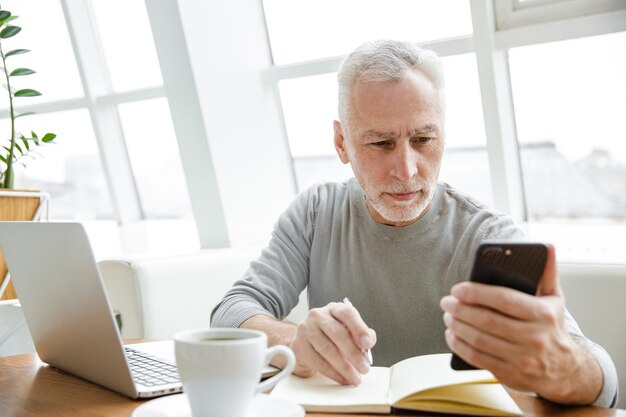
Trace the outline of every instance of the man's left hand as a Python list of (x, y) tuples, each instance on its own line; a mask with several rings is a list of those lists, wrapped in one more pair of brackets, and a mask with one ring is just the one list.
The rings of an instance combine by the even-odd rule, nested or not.
[(554, 247), (549, 245), (548, 260), (535, 297), (509, 288), (470, 282), (459, 283), (452, 288), (451, 295), (443, 297), (440, 304), (444, 312), (444, 321), (447, 327), (445, 338), (450, 349), (470, 364), (491, 371), (500, 382), (514, 389), (526, 391), (533, 391), (546, 398), (560, 403), (577, 404), (591, 404), (597, 397), (602, 387), (602, 374), (599, 366), (593, 356), (574, 341), (567, 331), (565, 323), (565, 301), (558, 283)]

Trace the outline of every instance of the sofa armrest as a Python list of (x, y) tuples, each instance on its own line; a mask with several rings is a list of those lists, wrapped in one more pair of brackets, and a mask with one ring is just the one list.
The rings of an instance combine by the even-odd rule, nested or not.
[[(176, 256), (115, 259), (104, 260), (98, 263), (113, 311), (120, 314), (122, 325), (122, 338), (168, 339), (177, 331), (190, 328), (210, 326), (210, 313), (236, 280), (242, 277), (249, 265), (250, 261), (258, 257), (259, 250), (255, 248), (237, 249), (209, 249), (190, 254)], [(303, 292), (300, 303), (287, 319), (298, 322), (307, 312), (306, 294)]]
[(611, 356), (615, 364), (620, 382), (618, 408), (626, 408), (626, 301), (626, 265), (586, 264), (575, 264), (563, 263), (558, 266), (560, 282), (566, 299), (566, 306), (579, 325), (582, 331), (588, 338), (602, 346)]

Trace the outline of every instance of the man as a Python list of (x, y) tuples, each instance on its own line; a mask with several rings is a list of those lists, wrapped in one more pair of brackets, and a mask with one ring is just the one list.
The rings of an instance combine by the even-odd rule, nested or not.
[[(339, 91), (339, 121), (334, 121), (334, 143), (341, 162), (351, 164), (356, 179), (315, 186), (299, 195), (278, 221), (268, 246), (213, 311), (212, 325), (260, 329), (268, 334), (270, 343), (290, 345), (297, 357), (296, 375), (311, 376), (318, 371), (343, 384), (358, 385), (369, 367), (362, 350), (372, 348), (375, 364), (386, 366), (411, 356), (453, 350), (471, 364), (491, 370), (501, 382), (513, 388), (534, 391), (543, 397), (562, 403), (610, 406), (616, 403), (617, 383), (615, 368), (605, 351), (585, 338), (566, 310), (556, 277), (553, 249), (536, 298), (510, 289), (463, 282), (469, 275), (474, 252), (483, 239), (515, 239), (523, 236), (510, 219), (491, 210), (437, 180), (444, 148), (444, 114), (443, 75), (440, 61), (434, 53), (403, 42), (383, 41), (363, 44), (344, 61), (338, 75)], [(298, 326), (281, 321), (298, 302), (298, 295), (307, 286), (310, 312)], [(347, 296), (354, 306), (337, 303)]]

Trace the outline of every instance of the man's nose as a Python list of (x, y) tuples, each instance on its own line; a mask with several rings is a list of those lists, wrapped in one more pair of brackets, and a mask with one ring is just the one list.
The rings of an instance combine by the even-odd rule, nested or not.
[(418, 172), (418, 153), (409, 146), (398, 146), (395, 151), (393, 161), (393, 169), (392, 171), (394, 176), (403, 181), (407, 181), (414, 177)]

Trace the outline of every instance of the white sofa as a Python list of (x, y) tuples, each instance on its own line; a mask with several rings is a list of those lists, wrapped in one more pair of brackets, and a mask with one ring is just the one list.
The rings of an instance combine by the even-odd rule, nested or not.
[[(260, 249), (221, 249), (201, 251), (197, 253), (177, 256), (106, 260), (98, 263), (100, 268), (113, 310), (120, 314), (122, 322), (122, 337), (127, 338), (139, 338), (160, 339), (170, 338), (174, 332), (183, 329), (209, 326), (210, 313), (234, 281), (240, 277), (247, 268), (250, 261), (258, 256)], [(561, 283), (567, 299), (567, 306), (586, 335), (604, 347), (614, 359), (622, 383), (619, 406), (626, 409), (626, 265), (603, 265), (559, 264)], [(288, 318), (296, 323), (307, 313), (306, 295), (303, 291), (300, 303)], [(14, 307), (7, 307), (15, 320), (20, 318)], [(3, 324), (2, 310), (0, 308), (0, 336)], [(5, 351), (0, 344), (0, 355), (7, 354), (7, 347), (5, 342)], [(32, 351), (31, 343), (23, 350)], [(15, 346), (9, 346), (11, 353), (15, 353)], [(17, 334), (24, 340), (24, 335)]]
[[(219, 249), (205, 250), (192, 254), (165, 257), (105, 260), (98, 263), (113, 310), (121, 315), (122, 325), (122, 337), (127, 338), (141, 338), (158, 339), (171, 338), (176, 331), (190, 328), (210, 326), (210, 312), (231, 286), (234, 281), (240, 278), (248, 267), (249, 263), (259, 255), (260, 249)], [(306, 296), (304, 291), (299, 304), (287, 319), (298, 321), (303, 317), (307, 310)]]

